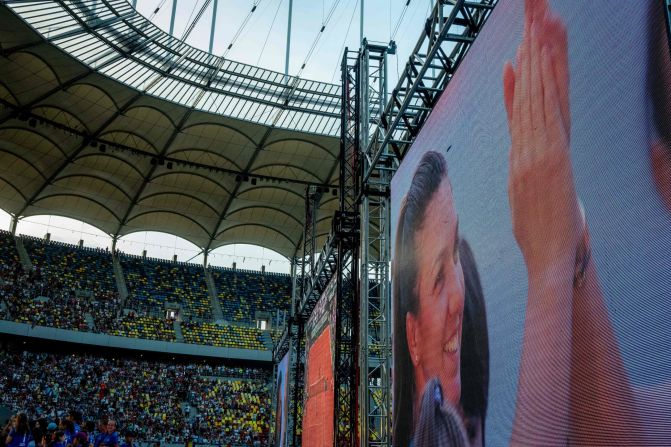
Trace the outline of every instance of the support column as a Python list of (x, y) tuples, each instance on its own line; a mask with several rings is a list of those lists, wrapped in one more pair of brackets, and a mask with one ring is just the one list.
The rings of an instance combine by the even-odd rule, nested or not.
[[(391, 342), (390, 335), (391, 305), (390, 282), (390, 211), (389, 188), (394, 166), (381, 163), (375, 166), (376, 172), (362, 188), (361, 203), (361, 274), (359, 310), (361, 325), (360, 335), (359, 380), (360, 445), (379, 447), (391, 447)], [(395, 49), (391, 42), (388, 46), (369, 44), (365, 40), (359, 59), (359, 74), (361, 81), (359, 87), (361, 129), (360, 134), (360, 146), (364, 149), (377, 134), (370, 135), (368, 127), (379, 122), (387, 104), (387, 55)], [(364, 172), (370, 167), (370, 160), (363, 155), (361, 161)], [(384, 157), (390, 157), (391, 153), (385, 153)]]
[(287, 77), (286, 81), (288, 82), (289, 70), (290, 50), (291, 44), (291, 36), (292, 14), (292, 10), (293, 0), (289, 0), (288, 18), (287, 37), (286, 49), (285, 66), (285, 76)]
[(359, 41), (360, 45), (363, 45), (364, 35), (364, 5), (365, 1), (364, 0), (360, 0), (360, 37)]
[(218, 0), (214, 0), (213, 5), (213, 9), (211, 27), (210, 33), (209, 48), (209, 52), (213, 54), (213, 45), (215, 33), (216, 23), (218, 4)]
[(175, 19), (176, 14), (177, 0), (172, 0), (172, 6), (170, 23), (169, 34), (173, 35)]
[(10, 225), (10, 231), (13, 236), (15, 236), (18, 223), (18, 216), (14, 215), (12, 215)]

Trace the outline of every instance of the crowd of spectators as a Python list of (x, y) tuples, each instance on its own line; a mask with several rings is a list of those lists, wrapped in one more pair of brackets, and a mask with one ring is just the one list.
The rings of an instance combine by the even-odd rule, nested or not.
[(34, 237), (22, 236), (23, 244), (27, 251), (34, 268), (39, 268), (47, 275), (58, 277), (66, 288), (74, 290), (86, 290), (94, 293), (116, 291), (111, 252), (98, 248), (78, 247), (55, 241), (48, 242)]
[(16, 413), (23, 412), (33, 421), (42, 420), (42, 427), (52, 422), (57, 424), (67, 417), (69, 410), (75, 410), (80, 417), (79, 425), (93, 431), (95, 422), (103, 417), (113, 418), (121, 430), (133, 430), (139, 441), (185, 442), (190, 440), (195, 442), (237, 445), (268, 445), (270, 406), (270, 372), (259, 368), (233, 368), (222, 365), (168, 363), (134, 359), (122, 359), (80, 354), (37, 353), (29, 351), (0, 351), (0, 360), (6, 373), (0, 376), (0, 404), (9, 407)]
[(165, 341), (176, 341), (176, 336), (173, 325), (173, 321), (168, 319), (155, 317), (138, 315), (132, 312), (117, 320), (114, 327), (108, 331), (110, 334), (120, 336)]
[(129, 304), (132, 308), (149, 314), (162, 311), (167, 302), (179, 303), (190, 317), (201, 319), (212, 319), (212, 312), (203, 267), (194, 264), (178, 263), (137, 257), (126, 255), (121, 255), (121, 263), (130, 296), (128, 300)]
[(234, 269), (218, 268), (212, 268), (211, 272), (218, 292), (218, 296), (225, 319), (237, 322), (253, 322), (257, 312), (268, 312), (273, 313), (279, 310), (289, 310), (291, 298), (291, 277), (285, 274), (269, 273), (260, 274), (255, 272)]
[[(23, 237), (22, 241), (32, 263), (32, 269), (23, 266), (18, 255), (15, 238), (7, 232), (0, 232), (0, 318), (30, 325), (109, 334), (119, 336), (174, 342), (178, 340), (174, 321), (165, 317), (166, 302), (179, 305), (182, 336), (179, 340), (188, 343), (230, 348), (257, 350), (267, 350), (273, 341), (265, 335), (264, 331), (251, 326), (257, 311), (274, 313), (279, 305), (288, 308), (291, 282), (288, 275), (273, 274), (223, 269), (212, 270), (216, 282), (220, 287), (226, 325), (213, 323), (205, 273), (201, 266), (120, 255), (120, 259), (131, 296), (122, 301), (116, 287), (112, 255), (104, 250), (82, 248), (56, 242), (47, 242), (33, 237)], [(277, 338), (279, 332), (270, 335)]]
[(241, 349), (260, 350), (267, 349), (264, 345), (262, 331), (256, 328), (233, 325), (222, 325), (211, 323), (182, 323), (182, 331), (185, 342), (190, 343), (210, 345), (220, 347), (224, 347)]

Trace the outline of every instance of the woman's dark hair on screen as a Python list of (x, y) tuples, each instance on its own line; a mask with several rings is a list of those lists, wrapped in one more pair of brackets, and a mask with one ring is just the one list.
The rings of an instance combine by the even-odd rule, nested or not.
[(655, 2), (651, 1), (649, 18), (650, 22), (649, 31), (650, 39), (648, 43), (649, 48), (648, 79), (653, 110), (653, 118), (656, 129), (660, 138), (667, 142), (671, 142), (671, 119), (668, 115), (671, 111), (671, 61), (668, 22), (666, 15), (666, 7), (664, 2)]
[(419, 417), (413, 440), (413, 447), (459, 447), (468, 445), (467, 436), (461, 417), (453, 407), (447, 403), (443, 402), (441, 386), (438, 379), (434, 378), (429, 381), (425, 387), (420, 406)]
[(469, 244), (465, 239), (460, 239), (459, 253), (464, 276), (465, 294), (462, 328), (462, 341), (460, 362), (461, 368), (461, 398), (460, 402), (466, 421), (469, 438), (473, 439), (476, 427), (468, 422), (480, 423), (483, 446), (485, 439), (485, 424), (488, 402), (489, 366), (489, 355), (486, 311), (483, 292), (475, 258)]
[(408, 312), (418, 313), (418, 298), (416, 290), (417, 273), (416, 260), (416, 235), (423, 225), (425, 212), (429, 203), (443, 180), (447, 178), (447, 165), (443, 156), (436, 152), (428, 151), (422, 158), (414, 174), (408, 191), (402, 203), (399, 218), (392, 271), (393, 275), (392, 293), (393, 291), (394, 333), (393, 353), (394, 357), (393, 386), (393, 446), (407, 446), (412, 435), (414, 418), (413, 410), (415, 378), (406, 337), (406, 316)]

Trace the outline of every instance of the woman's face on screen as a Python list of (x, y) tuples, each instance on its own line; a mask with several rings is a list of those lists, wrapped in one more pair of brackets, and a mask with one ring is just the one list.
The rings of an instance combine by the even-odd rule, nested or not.
[(418, 385), (423, 387), (416, 391), (421, 394), (424, 384), (432, 378), (437, 377), (440, 381), (444, 397), (456, 407), (459, 403), (461, 389), (460, 374), (460, 358), (463, 308), (464, 304), (464, 278), (459, 256), (459, 244), (458, 221), (452, 198), (450, 183), (445, 178), (430, 201), (425, 214), (423, 224), (416, 236), (416, 240), (418, 276), (416, 285), (419, 299), (419, 308), (415, 320), (415, 354), (413, 358)]

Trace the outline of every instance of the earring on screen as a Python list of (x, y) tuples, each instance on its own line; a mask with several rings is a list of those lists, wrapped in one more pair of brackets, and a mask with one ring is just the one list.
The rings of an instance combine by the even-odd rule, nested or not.
[(585, 214), (585, 209), (583, 203), (578, 198), (578, 202), (581, 218), (581, 237), (576, 250), (576, 254), (573, 283), (575, 288), (578, 288), (582, 286), (585, 280), (587, 267), (588, 267), (591, 257), (591, 249), (589, 241), (589, 236)]

